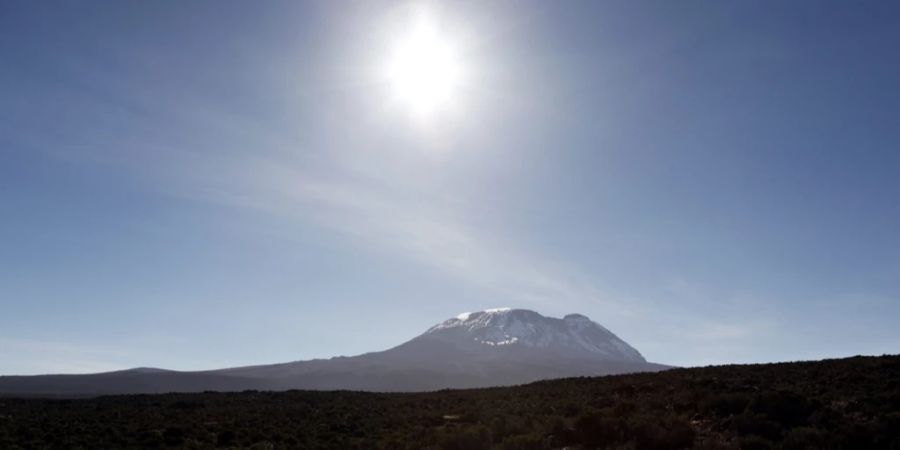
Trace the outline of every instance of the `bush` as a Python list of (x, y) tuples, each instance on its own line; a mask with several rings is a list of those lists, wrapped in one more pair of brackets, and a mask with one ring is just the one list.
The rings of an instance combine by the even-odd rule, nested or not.
[(591, 413), (579, 417), (574, 424), (574, 433), (578, 443), (588, 447), (605, 447), (624, 442), (624, 428), (622, 419), (607, 417), (599, 413)]
[(656, 417), (646, 416), (635, 419), (632, 432), (636, 450), (679, 450), (692, 446), (695, 438), (695, 432), (689, 423), (678, 417), (669, 417), (662, 420)]
[(184, 441), (185, 437), (185, 433), (183, 429), (179, 427), (169, 427), (164, 430), (162, 436), (163, 440), (167, 446), (180, 446)]
[(823, 432), (819, 429), (806, 427), (794, 428), (786, 435), (781, 447), (784, 450), (816, 450), (826, 448), (828, 442)]
[(533, 434), (528, 435), (520, 435), (509, 437), (502, 442), (500, 446), (501, 450), (543, 450), (549, 448), (549, 447), (545, 445), (544, 441), (541, 436)]
[(439, 447), (444, 450), (489, 450), (491, 446), (490, 432), (486, 427), (478, 425), (464, 428), (447, 430), (440, 439)]
[(764, 438), (754, 435), (742, 437), (739, 441), (739, 445), (741, 450), (769, 450), (773, 448), (772, 442)]
[(235, 433), (229, 429), (217, 434), (216, 443), (217, 447), (229, 447), (235, 444)]
[(724, 393), (722, 394), (713, 394), (701, 403), (700, 408), (701, 412), (708, 414), (715, 414), (724, 416), (742, 414), (751, 400), (746, 394), (738, 394)]
[(735, 416), (731, 422), (731, 431), (740, 436), (756, 435), (771, 440), (779, 440), (781, 433), (781, 429), (780, 425), (770, 420), (764, 415), (746, 412), (738, 416)]
[(787, 426), (793, 426), (806, 424), (811, 412), (815, 409), (811, 403), (805, 398), (792, 392), (777, 391), (759, 395), (750, 405), (750, 410), (754, 412), (764, 414), (773, 420)]
[(566, 426), (565, 422), (558, 417), (553, 423), (549, 431), (550, 437), (549, 435), (550, 446), (554, 448), (561, 448), (578, 443), (578, 437), (575, 431)]

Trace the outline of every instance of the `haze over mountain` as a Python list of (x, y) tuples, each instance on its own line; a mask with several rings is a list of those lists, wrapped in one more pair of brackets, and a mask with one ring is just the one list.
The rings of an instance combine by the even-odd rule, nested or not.
[(462, 314), (439, 323), (411, 340), (387, 350), (354, 356), (204, 371), (184, 372), (144, 367), (121, 371), (82, 375), (0, 376), (0, 394), (31, 395), (98, 395), (107, 394), (246, 390), (337, 389), (379, 391), (422, 391), (446, 388), (465, 388), (521, 384), (541, 379), (661, 370), (668, 366), (647, 362), (638, 351), (599, 324), (580, 314), (570, 314), (561, 319), (546, 317), (534, 311), (522, 309), (500, 308)]

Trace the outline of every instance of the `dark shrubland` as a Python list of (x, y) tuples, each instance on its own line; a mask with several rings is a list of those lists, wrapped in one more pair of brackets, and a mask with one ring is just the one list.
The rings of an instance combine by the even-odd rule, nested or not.
[(0, 448), (247, 448), (488, 450), (601, 449), (666, 450), (671, 449), (900, 449), (900, 355), (810, 362), (680, 369), (657, 373), (545, 381), (517, 387), (404, 394), (305, 391), (136, 395), (62, 400), (1, 398), (0, 403)]

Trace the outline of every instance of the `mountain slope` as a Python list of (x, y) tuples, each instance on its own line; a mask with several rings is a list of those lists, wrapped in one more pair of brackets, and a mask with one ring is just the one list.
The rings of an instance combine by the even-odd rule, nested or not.
[(573, 314), (560, 319), (545, 317), (533, 311), (503, 308), (462, 314), (434, 326), (418, 337), (391, 349), (356, 356), (204, 371), (186, 372), (141, 369), (88, 375), (57, 375), (14, 377), (0, 377), (0, 394), (31, 395), (83, 395), (176, 392), (297, 389), (391, 391), (423, 391), (447, 388), (465, 388), (521, 384), (543, 379), (660, 370), (668, 367), (646, 362), (639, 352), (598, 324), (581, 315)]

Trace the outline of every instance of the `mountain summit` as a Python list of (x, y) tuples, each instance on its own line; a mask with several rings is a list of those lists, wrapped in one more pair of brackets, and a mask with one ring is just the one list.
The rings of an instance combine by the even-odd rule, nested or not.
[(87, 395), (164, 392), (228, 391), (252, 389), (267, 390), (299, 389), (389, 391), (424, 391), (448, 388), (469, 388), (521, 384), (544, 379), (661, 370), (668, 367), (647, 362), (638, 351), (599, 324), (580, 314), (570, 314), (562, 318), (546, 317), (534, 311), (522, 309), (499, 308), (460, 314), (431, 327), (421, 335), (390, 349), (356, 356), (204, 371), (185, 372), (146, 368), (86, 375), (60, 375), (0, 377), (0, 394), (39, 395)]
[(417, 339), (434, 339), (450, 342), (476, 350), (494, 347), (515, 346), (531, 349), (537, 352), (552, 353), (558, 356), (583, 357), (614, 361), (646, 362), (639, 352), (602, 326), (585, 316), (578, 314), (570, 314), (561, 319), (546, 317), (534, 311), (522, 309), (497, 308), (483, 311), (461, 314), (434, 326)]

